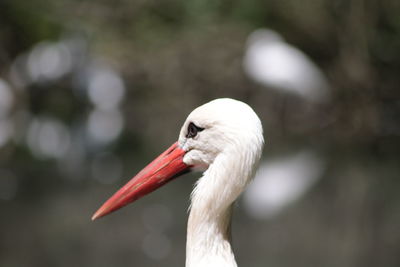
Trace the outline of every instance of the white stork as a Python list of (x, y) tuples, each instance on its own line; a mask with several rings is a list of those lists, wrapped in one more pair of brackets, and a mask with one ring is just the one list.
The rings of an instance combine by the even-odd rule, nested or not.
[(261, 155), (264, 143), (262, 125), (256, 113), (245, 103), (231, 99), (226, 98), (214, 100), (199, 107), (192, 111), (181, 128), (179, 140), (147, 166), (118, 191), (93, 215), (92, 220), (96, 219), (112, 212), (130, 203), (151, 192), (176, 177), (191, 170), (200, 170), (204, 171), (203, 175), (197, 182), (191, 196), (191, 206), (187, 229), (186, 260), (186, 267), (230, 267), (237, 266), (230, 242), (230, 226), (232, 205), (253, 177)]

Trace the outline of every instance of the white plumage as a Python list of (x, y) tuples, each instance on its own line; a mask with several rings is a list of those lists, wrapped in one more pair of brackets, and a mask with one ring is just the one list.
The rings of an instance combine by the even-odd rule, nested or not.
[[(210, 102), (194, 110), (188, 117), (182, 128), (179, 139), (179, 143), (184, 150), (188, 151), (184, 158), (185, 163), (191, 165), (202, 165), (207, 168), (203, 175), (198, 181), (192, 195), (191, 209), (188, 221), (186, 267), (204, 266), (227, 267), (236, 266), (229, 240), (229, 228), (231, 217), (231, 206), (253, 176), (263, 148), (263, 134), (261, 122), (255, 113), (247, 104), (231, 99), (219, 99)], [(191, 121), (200, 127), (205, 128), (196, 138), (190, 139), (185, 137), (186, 128)]]
[(178, 175), (188, 170), (204, 170), (203, 176), (197, 181), (191, 197), (191, 205), (187, 231), (186, 262), (186, 267), (232, 267), (237, 266), (230, 243), (230, 226), (232, 205), (254, 175), (257, 166), (261, 156), (264, 142), (261, 122), (253, 110), (245, 103), (236, 100), (224, 98), (212, 101), (197, 108), (189, 115), (181, 129), (178, 142), (174, 144), (140, 172), (136, 176), (109, 199), (94, 215), (93, 219), (103, 216), (135, 200), (159, 187)]

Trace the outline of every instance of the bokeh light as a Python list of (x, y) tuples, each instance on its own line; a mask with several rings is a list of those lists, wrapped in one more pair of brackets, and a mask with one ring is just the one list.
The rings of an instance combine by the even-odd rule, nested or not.
[(319, 102), (323, 102), (327, 100), (329, 96), (329, 90), (327, 81), (320, 69), (301, 51), (295, 47), (286, 43), (278, 33), (268, 29), (257, 29), (248, 36), (246, 52), (244, 59), (244, 69), (249, 76), (256, 81), (270, 88), (283, 90), (297, 94), (309, 100)]
[(311, 152), (304, 151), (279, 159), (269, 159), (262, 163), (254, 180), (249, 186), (245, 193), (244, 198), (247, 210), (252, 217), (263, 219), (270, 219), (282, 212), (289, 205), (295, 202), (306, 193), (319, 178), (321, 178), (324, 163), (321, 158)]
[(72, 66), (72, 56), (67, 46), (62, 43), (55, 43), (41, 42), (34, 47), (30, 53), (27, 60), (27, 68), (30, 78), (33, 82), (37, 82), (49, 80), (53, 80), (58, 79), (70, 71)]
[(64, 156), (68, 150), (70, 145), (70, 135), (66, 126), (61, 122), (53, 118), (36, 118), (32, 120), (27, 133), (27, 143), (32, 152), (36, 157), (41, 158), (60, 158)]
[(121, 132), (123, 128), (124, 124), (123, 119), (121, 113), (117, 110), (104, 111), (98, 109), (94, 109), (90, 114), (88, 119), (87, 128), (90, 140), (101, 144), (110, 142), (116, 139)]

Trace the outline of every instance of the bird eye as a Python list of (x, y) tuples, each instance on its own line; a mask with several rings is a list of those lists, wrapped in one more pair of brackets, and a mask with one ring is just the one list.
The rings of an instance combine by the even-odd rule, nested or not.
[(200, 132), (204, 130), (204, 128), (199, 127), (194, 124), (195, 123), (190, 122), (188, 128), (186, 138), (192, 138), (196, 136), (198, 132)]

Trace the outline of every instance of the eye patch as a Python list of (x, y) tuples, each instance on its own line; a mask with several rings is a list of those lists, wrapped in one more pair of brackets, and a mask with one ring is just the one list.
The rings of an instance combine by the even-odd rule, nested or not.
[(190, 122), (188, 126), (186, 137), (187, 138), (192, 138), (196, 136), (198, 132), (200, 132), (204, 130), (204, 128), (202, 128), (198, 126), (197, 126), (192, 122)]

